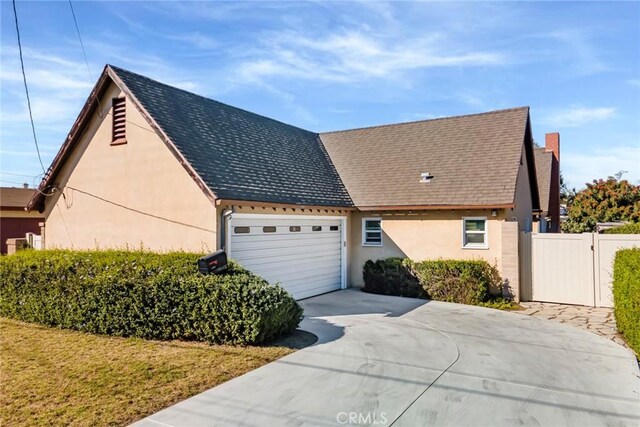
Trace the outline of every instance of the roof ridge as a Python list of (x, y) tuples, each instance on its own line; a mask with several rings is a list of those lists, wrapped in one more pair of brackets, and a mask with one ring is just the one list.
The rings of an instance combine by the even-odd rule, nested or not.
[(372, 129), (405, 125), (418, 123), (439, 121), (462, 118), (495, 114), (504, 113), (511, 111), (522, 110), (529, 110), (530, 106), (522, 106), (520, 107), (513, 107), (505, 109), (495, 110), (484, 112), (442, 117), (430, 119), (424, 119), (404, 122), (383, 124), (381, 125), (366, 126), (348, 129), (324, 132), (320, 132), (321, 135), (349, 132), (359, 130)]
[(116, 74), (120, 71), (131, 74), (138, 77), (171, 89), (186, 93), (192, 96), (195, 96), (210, 102), (216, 103), (223, 106), (255, 116), (265, 119), (309, 133), (314, 135), (319, 136), (318, 132), (311, 131), (282, 121), (235, 106), (207, 97), (160, 81), (156, 80), (144, 75), (110, 64), (106, 64), (106, 66), (114, 70)]

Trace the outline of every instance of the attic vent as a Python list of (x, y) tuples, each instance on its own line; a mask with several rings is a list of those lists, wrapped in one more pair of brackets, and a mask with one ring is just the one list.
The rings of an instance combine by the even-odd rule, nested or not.
[(421, 173), (421, 178), (419, 182), (422, 183), (427, 183), (431, 182), (431, 179), (435, 177), (428, 172), (423, 172), (425, 173)]
[(126, 132), (125, 134), (126, 126), (126, 102), (125, 98), (114, 98), (112, 101), (113, 112), (112, 133), (112, 145), (125, 144), (126, 142)]

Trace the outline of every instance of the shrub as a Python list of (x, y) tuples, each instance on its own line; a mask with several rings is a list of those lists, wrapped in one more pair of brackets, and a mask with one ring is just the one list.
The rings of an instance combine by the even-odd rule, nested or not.
[[(414, 262), (408, 259), (396, 258), (389, 258), (375, 261), (370, 260), (365, 263), (363, 274), (365, 284), (363, 290), (367, 292), (390, 295), (421, 298), (475, 305), (479, 305), (490, 302), (489, 288), (493, 287), (500, 288), (502, 281), (497, 268), (482, 260), (433, 260)], [(506, 308), (505, 304), (498, 304), (499, 308)]]
[(0, 315), (28, 322), (100, 334), (165, 340), (176, 339), (205, 341), (210, 343), (253, 344), (263, 342), (294, 330), (301, 320), (302, 309), (284, 289), (269, 284), (231, 261), (229, 271), (219, 275), (200, 275), (195, 263), (200, 254), (178, 253), (158, 254), (140, 251), (72, 251), (68, 250), (36, 251), (27, 250), (10, 256), (0, 258)]
[(485, 302), (482, 302), (477, 305), (488, 308), (492, 308), (502, 310), (509, 310), (507, 311), (516, 310), (520, 310), (524, 308), (517, 303), (508, 299), (501, 297), (492, 298)]
[(395, 258), (388, 258), (375, 261), (370, 260), (365, 263), (363, 271), (363, 276), (365, 284), (363, 290), (370, 293), (399, 296), (418, 298), (427, 298), (427, 295), (412, 272), (409, 265), (410, 263), (409, 259)]
[(614, 313), (618, 330), (624, 335), (629, 345), (634, 349), (636, 353), (640, 354), (640, 273), (640, 248), (627, 249), (619, 250), (616, 254), (614, 262), (613, 281), (613, 295)]
[(640, 234), (640, 222), (635, 223), (630, 223), (623, 225), (604, 230), (604, 234)]
[(492, 266), (487, 262), (482, 260), (430, 260), (411, 263), (411, 269), (430, 298), (435, 300), (475, 305), (489, 300), (489, 289), (493, 286), (500, 288), (502, 281), (496, 267)]

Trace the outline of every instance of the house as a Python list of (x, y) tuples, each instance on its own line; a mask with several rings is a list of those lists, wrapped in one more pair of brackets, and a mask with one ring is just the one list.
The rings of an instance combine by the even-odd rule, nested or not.
[(362, 266), (366, 260), (392, 256), (406, 256), (417, 260), (430, 258), (485, 259), (498, 267), (515, 297), (519, 294), (518, 232), (532, 230), (532, 211), (539, 209), (534, 153), (528, 107), (461, 116), (317, 134), (178, 89), (122, 69), (107, 65), (28, 207), (46, 215), (45, 246), (78, 248), (141, 247), (159, 251), (176, 249), (209, 251), (224, 247), (231, 257), (268, 280), (278, 281), (298, 299), (341, 288), (362, 285)]
[(534, 231), (543, 233), (548, 232), (556, 233), (560, 232), (561, 215), (560, 196), (560, 168), (559, 164), (560, 156), (560, 137), (559, 133), (549, 133), (545, 135), (545, 147), (537, 148), (534, 149), (536, 170), (540, 200), (540, 211), (536, 213), (537, 217), (535, 221)]
[(0, 187), (0, 254), (7, 254), (7, 239), (24, 238), (27, 233), (32, 233), (39, 235), (41, 230), (40, 225), (45, 220), (44, 215), (36, 211), (26, 212), (26, 207), (36, 191), (32, 188), (30, 189), (26, 183), (23, 188), (5, 187)]

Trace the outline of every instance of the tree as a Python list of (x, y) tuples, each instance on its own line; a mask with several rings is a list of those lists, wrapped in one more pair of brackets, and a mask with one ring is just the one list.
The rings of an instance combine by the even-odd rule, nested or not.
[(563, 175), (560, 171), (560, 203), (568, 207), (572, 202), (577, 192), (575, 188), (569, 188), (567, 183)]
[(608, 177), (607, 180), (599, 179), (587, 184), (586, 188), (576, 194), (568, 208), (568, 220), (562, 224), (562, 231), (572, 233), (588, 232), (594, 230), (598, 222), (626, 221), (634, 223), (640, 222), (640, 186), (633, 185), (626, 180), (619, 180), (614, 177)]

